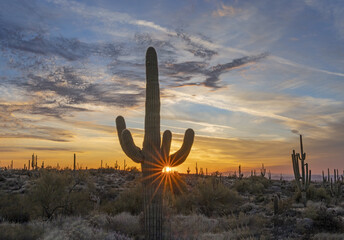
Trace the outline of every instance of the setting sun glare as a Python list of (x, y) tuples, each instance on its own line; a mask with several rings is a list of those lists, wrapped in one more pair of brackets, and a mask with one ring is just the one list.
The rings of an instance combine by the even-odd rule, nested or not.
[(172, 172), (172, 168), (168, 166), (164, 167), (164, 169), (163, 167), (162, 172), (167, 173), (171, 173)]

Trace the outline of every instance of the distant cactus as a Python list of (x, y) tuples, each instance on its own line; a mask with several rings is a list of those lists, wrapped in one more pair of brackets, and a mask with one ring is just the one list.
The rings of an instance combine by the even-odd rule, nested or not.
[(198, 175), (198, 171), (197, 162), (196, 163), (195, 171), (196, 175)]
[(241, 170), (241, 165), (239, 165), (239, 176), (238, 174), (239, 179), (242, 179), (243, 178), (243, 174)]
[(161, 142), (160, 129), (160, 98), (158, 74), (157, 54), (154, 48), (150, 47), (147, 51), (146, 56), (146, 77), (145, 132), (143, 144), (143, 148), (141, 149), (135, 145), (131, 133), (126, 127), (123, 116), (118, 116), (116, 120), (117, 131), (120, 143), (125, 154), (135, 162), (141, 164), (143, 175), (144, 201), (144, 211), (145, 239), (162, 239), (162, 189), (160, 177), (163, 169), (166, 166), (174, 167), (183, 163), (189, 154), (194, 140), (194, 131), (191, 129), (186, 130), (183, 143), (180, 149), (175, 154), (169, 155), (172, 135), (169, 130), (164, 131)]
[(200, 168), (199, 175), (202, 176), (204, 175), (203, 168)]
[(266, 173), (266, 168), (265, 170), (264, 165), (262, 162), (261, 175), (263, 177), (265, 177)]
[(327, 181), (327, 179), (324, 174), (324, 170), (322, 170), (322, 180), (324, 185)]
[(126, 165), (126, 160), (124, 158), (123, 170), (126, 171), (127, 163)]
[(34, 152), (32, 155), (31, 166), (32, 170), (34, 170), (35, 166), (35, 161)]
[[(300, 139), (301, 153), (295, 153), (294, 149), (292, 155), (292, 160), (294, 175), (297, 187), (299, 191), (300, 193), (301, 191), (302, 200), (305, 205), (306, 202), (306, 193), (310, 185), (311, 179), (311, 170), (308, 170), (308, 163), (304, 163), (304, 162), (306, 158), (306, 153), (303, 152), (302, 135), (300, 135)], [(300, 173), (298, 160), (302, 161), (301, 162), (301, 175)]]
[(333, 181), (331, 177), (330, 180), (330, 190), (329, 188), (332, 197), (336, 197), (334, 198), (339, 199), (341, 198), (343, 193), (342, 191), (342, 187), (343, 181), (342, 183), (341, 179), (338, 175), (338, 170), (334, 169), (334, 174)]
[(42, 163), (41, 168), (44, 169), (44, 161), (42, 161)]
[(190, 169), (188, 166), (187, 173), (189, 175), (191, 170)]
[(271, 171), (269, 169), (268, 174), (268, 178), (271, 182)]
[(74, 152), (74, 156), (73, 167), (73, 171), (77, 170), (76, 169), (76, 155)]
[(274, 198), (274, 215), (277, 215), (279, 211), (279, 199), (277, 195), (275, 195)]

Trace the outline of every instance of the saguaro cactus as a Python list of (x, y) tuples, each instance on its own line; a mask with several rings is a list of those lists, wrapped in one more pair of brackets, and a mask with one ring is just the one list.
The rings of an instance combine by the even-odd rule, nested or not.
[(264, 169), (264, 165), (262, 162), (261, 175), (263, 177), (265, 177), (266, 171), (265, 167)]
[(242, 179), (243, 178), (243, 174), (241, 170), (241, 165), (239, 165), (239, 177), (238, 175), (239, 179)]
[(172, 155), (169, 154), (170, 150), (172, 135), (168, 129), (163, 133), (162, 142), (160, 132), (160, 99), (157, 56), (155, 49), (150, 46), (146, 53), (146, 91), (145, 114), (145, 132), (143, 144), (143, 148), (141, 149), (135, 145), (130, 131), (126, 129), (126, 125), (123, 117), (119, 115), (116, 119), (116, 124), (120, 145), (127, 156), (137, 163), (141, 163), (142, 173), (143, 171), (144, 209), (145, 239), (162, 239), (162, 180), (161, 176), (163, 167), (167, 166), (174, 167), (183, 163), (186, 159), (191, 149), (194, 138), (194, 132), (191, 128), (186, 130), (183, 143), (180, 149)]
[(74, 152), (73, 166), (73, 171), (77, 170), (76, 169), (76, 155)]
[[(309, 187), (311, 180), (311, 170), (308, 170), (308, 163), (304, 163), (304, 162), (306, 158), (306, 153), (303, 152), (302, 135), (300, 135), (300, 139), (301, 153), (295, 153), (294, 149), (292, 155), (292, 160), (294, 175), (296, 182), (298, 190), (301, 192), (302, 200), (305, 205), (306, 201), (306, 193)], [(298, 159), (299, 160), (301, 161), (301, 174), (300, 176), (299, 165)]]

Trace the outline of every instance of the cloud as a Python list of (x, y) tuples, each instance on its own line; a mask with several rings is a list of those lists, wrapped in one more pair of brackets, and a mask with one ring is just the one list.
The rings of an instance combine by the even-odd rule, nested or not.
[[(144, 89), (134, 84), (123, 84), (120, 80), (116, 82), (100, 84), (87, 81), (84, 75), (74, 68), (70, 67), (58, 67), (53, 72), (49, 72), (41, 76), (36, 75), (32, 73), (28, 74), (26, 82), (20, 81), (11, 81), (7, 83), (16, 86), (16, 87), (25, 89), (27, 93), (39, 93), (40, 103), (39, 102), (40, 107), (35, 107), (33, 113), (42, 113), (45, 111), (52, 114), (54, 109), (57, 116), (63, 110), (86, 111), (86, 109), (70, 105), (77, 105), (90, 103), (97, 105), (109, 105), (123, 107), (131, 107), (137, 105), (138, 101), (143, 97)], [(126, 90), (130, 90), (131, 93), (125, 93)]]
[(14, 104), (8, 105), (4, 104), (0, 104), (0, 129), (2, 129), (2, 133), (0, 134), (0, 138), (27, 138), (45, 140), (61, 142), (67, 142), (71, 140), (75, 135), (70, 132), (60, 128), (41, 125), (38, 120), (30, 119), (22, 115), (28, 114), (32, 114), (32, 105), (26, 104), (22, 104), (18, 105)]
[[(211, 67), (206, 62), (194, 61), (178, 63), (165, 64), (162, 68), (162, 72), (169, 76), (176, 77), (178, 82), (183, 82), (176, 85), (177, 87), (187, 85), (201, 85), (212, 88), (216, 89), (222, 87), (219, 85), (220, 77), (222, 74), (237, 68), (243, 67), (251, 63), (255, 63), (267, 57), (268, 55), (267, 53), (263, 53), (258, 55), (252, 56), (247, 56), (240, 58), (235, 59), (232, 61), (227, 63), (221, 64)], [(188, 81), (197, 76), (202, 76), (206, 79), (202, 82), (194, 83), (188, 83)]]
[(35, 31), (23, 29), (22, 27), (10, 22), (0, 21), (0, 43), (3, 48), (11, 49), (16, 51), (32, 53), (34, 54), (48, 56), (58, 56), (69, 61), (75, 61), (87, 58), (93, 55), (114, 58), (116, 58), (123, 53), (121, 52), (122, 44), (110, 43), (86, 43), (74, 38), (65, 38), (61, 36), (57, 37), (48, 37), (46, 33), (39, 29), (36, 29)]
[(196, 57), (204, 58), (205, 59), (210, 60), (213, 56), (217, 54), (217, 52), (208, 47), (206, 47), (202, 44), (196, 42), (191, 39), (191, 37), (181, 30), (177, 30), (176, 33), (178, 38), (182, 39), (186, 44), (188, 47), (185, 49), (190, 52)]
[(232, 16), (236, 15), (236, 14), (238, 10), (231, 6), (227, 6), (222, 3), (220, 7), (221, 8), (219, 8), (215, 11), (212, 12), (212, 16), (217, 17)]
[(294, 129), (290, 131), (293, 133), (299, 135), (299, 131)]
[(204, 85), (208, 87), (219, 88), (218, 84), (220, 75), (233, 69), (240, 67), (245, 66), (250, 63), (254, 63), (268, 56), (268, 54), (267, 53), (263, 53), (255, 56), (246, 56), (241, 58), (235, 59), (231, 62), (224, 64), (219, 64), (213, 67), (212, 67), (210, 71), (208, 71), (206, 75), (208, 76), (204, 83)]

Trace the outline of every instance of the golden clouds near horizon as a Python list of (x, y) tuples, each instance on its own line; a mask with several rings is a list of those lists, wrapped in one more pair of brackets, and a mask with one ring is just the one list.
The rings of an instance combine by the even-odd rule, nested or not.
[[(58, 163), (61, 168), (68, 167), (72, 168), (73, 160), (73, 153), (77, 153), (77, 162), (79, 167), (99, 168), (102, 160), (104, 168), (106, 166), (113, 167), (116, 161), (121, 167), (125, 158), (128, 166), (135, 166), (139, 168), (140, 166), (127, 158), (121, 150), (118, 140), (114, 131), (113, 134), (106, 134), (102, 136), (92, 136), (92, 141), (83, 136), (78, 136), (69, 142), (55, 142), (39, 140), (25, 139), (8, 139), (9, 143), (7, 146), (15, 146), (11, 150), (6, 152), (6, 157), (1, 159), (1, 166), (7, 166), (13, 158), (15, 168), (22, 168), (31, 157), (32, 153), (38, 154), (38, 162), (44, 161), (46, 166), (51, 166), (55, 167)], [(259, 169), (262, 162), (267, 167), (272, 167), (279, 172), (285, 172), (287, 169), (279, 169), (279, 166), (289, 165), (289, 160), (288, 155), (281, 157), (281, 152), (289, 153), (288, 143), (280, 141), (260, 141), (236, 139), (216, 138), (196, 135), (193, 147), (188, 158), (184, 164), (173, 170), (185, 173), (188, 167), (191, 169), (191, 173), (195, 172), (195, 164), (198, 163), (198, 168), (202, 167), (204, 172), (206, 168), (209, 173), (216, 171), (232, 171), (236, 170), (240, 163), (244, 172), (253, 169)], [(171, 151), (172, 153), (181, 147), (183, 134), (173, 134)], [(143, 140), (143, 131), (139, 129), (131, 129), (135, 143), (140, 146)]]

